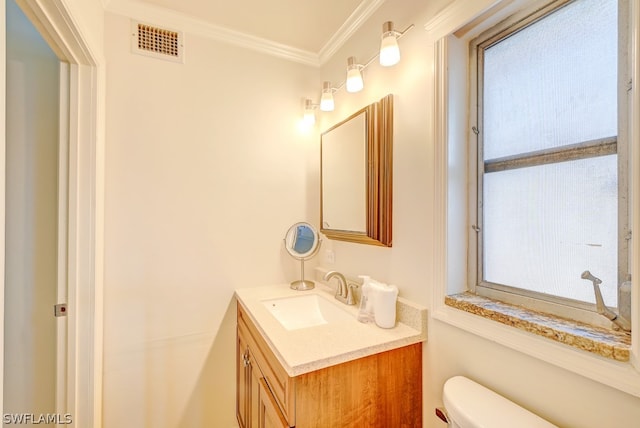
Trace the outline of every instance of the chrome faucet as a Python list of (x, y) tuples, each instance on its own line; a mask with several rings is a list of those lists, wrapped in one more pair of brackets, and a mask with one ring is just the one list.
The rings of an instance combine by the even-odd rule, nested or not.
[(581, 278), (592, 281), (596, 300), (596, 306), (597, 312), (612, 321), (618, 327), (627, 332), (631, 332), (631, 324), (629, 320), (613, 311), (606, 306), (603, 299), (599, 285), (603, 282), (593, 275), (588, 270), (581, 273)]
[(355, 301), (352, 290), (357, 285), (352, 283), (348, 282), (344, 275), (336, 271), (329, 271), (324, 275), (323, 280), (328, 281), (334, 277), (338, 278), (338, 285), (336, 289), (335, 298), (340, 301), (348, 305), (354, 305)]

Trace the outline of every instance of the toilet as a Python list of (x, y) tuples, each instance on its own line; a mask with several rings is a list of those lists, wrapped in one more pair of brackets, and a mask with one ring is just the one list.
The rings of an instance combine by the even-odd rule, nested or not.
[(446, 381), (443, 390), (443, 399), (445, 410), (436, 409), (436, 414), (439, 418), (448, 423), (449, 428), (545, 428), (558, 427), (481, 385), (463, 376), (455, 376)]

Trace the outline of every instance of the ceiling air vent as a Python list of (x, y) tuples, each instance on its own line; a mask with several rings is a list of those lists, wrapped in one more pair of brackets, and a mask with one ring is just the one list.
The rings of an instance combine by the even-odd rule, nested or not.
[(170, 61), (183, 63), (183, 51), (184, 49), (182, 32), (164, 29), (137, 22), (132, 22), (132, 52), (138, 54), (166, 60)]

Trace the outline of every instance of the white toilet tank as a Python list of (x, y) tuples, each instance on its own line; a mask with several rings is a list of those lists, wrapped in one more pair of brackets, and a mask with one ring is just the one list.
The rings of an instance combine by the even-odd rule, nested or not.
[(538, 416), (523, 408), (481, 385), (463, 376), (455, 376), (446, 381), (443, 390), (443, 400), (450, 428), (546, 428), (557, 427)]

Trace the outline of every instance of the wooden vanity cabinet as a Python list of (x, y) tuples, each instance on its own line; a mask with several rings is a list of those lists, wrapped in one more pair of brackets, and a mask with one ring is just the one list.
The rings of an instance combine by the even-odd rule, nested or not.
[(294, 377), (288, 375), (240, 304), (238, 305), (237, 350), (237, 416), (240, 428), (329, 427), (422, 427), (422, 344), (419, 343), (361, 358)]
[(238, 304), (237, 331), (237, 417), (240, 428), (294, 427), (293, 419), (294, 411), (293, 382), (270, 349), (262, 336), (242, 308)]

